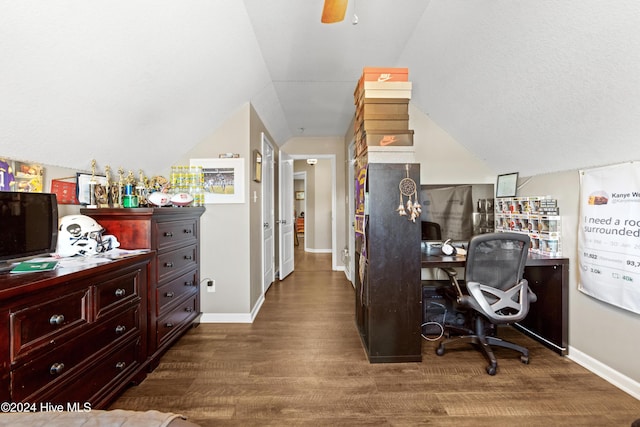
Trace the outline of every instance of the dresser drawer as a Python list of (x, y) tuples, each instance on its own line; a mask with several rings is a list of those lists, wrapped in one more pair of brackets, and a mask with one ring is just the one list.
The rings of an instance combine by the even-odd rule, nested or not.
[(197, 220), (191, 218), (191, 220), (160, 222), (156, 224), (157, 229), (156, 236), (156, 249), (160, 252), (165, 249), (179, 245), (197, 241)]
[(29, 361), (12, 371), (13, 395), (14, 400), (23, 400), (40, 389), (52, 387), (72, 375), (84, 361), (100, 351), (127, 339), (127, 338), (138, 334), (139, 329), (138, 320), (138, 308), (135, 307), (123, 313), (98, 326), (92, 331), (65, 343), (57, 346), (42, 356)]
[(160, 346), (163, 342), (171, 337), (173, 333), (181, 329), (187, 323), (191, 322), (198, 314), (198, 295), (197, 293), (181, 302), (171, 311), (157, 321), (157, 333), (158, 343)]
[(100, 318), (105, 312), (123, 305), (128, 302), (137, 299), (139, 295), (139, 270), (135, 270), (124, 275), (94, 285), (96, 318)]
[(140, 365), (140, 339), (133, 339), (88, 369), (82, 375), (74, 384), (79, 383), (82, 385), (63, 388), (46, 399), (52, 403), (65, 404), (68, 402), (80, 402), (80, 405), (88, 401), (94, 405), (107, 393), (112, 393), (112, 388), (116, 385), (122, 383), (125, 377), (133, 373)]
[(10, 319), (12, 332), (11, 359), (15, 360), (18, 356), (30, 350), (47, 345), (52, 345), (68, 332), (76, 332), (88, 323), (87, 314), (89, 310), (88, 290), (81, 290), (38, 304), (10, 313)]
[(163, 285), (157, 289), (157, 312), (158, 316), (162, 316), (169, 309), (178, 301), (182, 299), (189, 294), (193, 294), (198, 291), (198, 272), (194, 270), (180, 276)]
[(158, 254), (157, 259), (157, 277), (159, 282), (173, 276), (175, 274), (186, 269), (195, 269), (197, 266), (197, 244), (193, 244), (188, 246), (173, 250), (162, 254)]

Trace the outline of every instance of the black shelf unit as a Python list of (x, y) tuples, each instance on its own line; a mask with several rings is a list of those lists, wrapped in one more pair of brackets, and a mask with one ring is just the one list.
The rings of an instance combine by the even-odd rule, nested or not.
[[(371, 363), (406, 362), (421, 362), (421, 342), (420, 327), (422, 318), (420, 229), (420, 217), (414, 223), (396, 211), (400, 201), (399, 183), (408, 173), (419, 189), (420, 164), (372, 163), (368, 165), (365, 193), (367, 209), (365, 213), (364, 234), (356, 234), (356, 288), (355, 309), (357, 326), (368, 358)], [(358, 267), (362, 261), (365, 268)]]

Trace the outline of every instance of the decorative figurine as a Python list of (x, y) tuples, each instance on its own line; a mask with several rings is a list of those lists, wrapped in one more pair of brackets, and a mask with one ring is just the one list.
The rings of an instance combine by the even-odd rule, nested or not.
[(97, 208), (96, 195), (96, 190), (97, 182), (95, 177), (96, 161), (94, 158), (91, 162), (91, 166), (92, 172), (91, 177), (89, 183), (89, 202), (86, 208)]
[(144, 175), (143, 171), (140, 168), (139, 173), (139, 180), (136, 186), (136, 191), (138, 198), (138, 202), (139, 206), (148, 206), (148, 181)]

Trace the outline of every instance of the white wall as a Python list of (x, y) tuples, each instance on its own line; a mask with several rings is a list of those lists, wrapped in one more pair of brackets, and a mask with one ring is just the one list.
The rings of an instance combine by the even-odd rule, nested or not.
[[(201, 281), (209, 278), (216, 281), (216, 293), (206, 292), (206, 287), (201, 282), (201, 309), (204, 314), (213, 313), (244, 314), (249, 313), (251, 308), (250, 293), (250, 285), (249, 251), (250, 247), (249, 208), (249, 188), (246, 188), (244, 204), (207, 204), (205, 212), (201, 218)], [(250, 167), (249, 133), (250, 119), (250, 104), (245, 104), (211, 135), (187, 153), (185, 157), (175, 160), (181, 164), (188, 164), (190, 158), (217, 158), (220, 153), (239, 153), (245, 160), (245, 182), (249, 181)]]

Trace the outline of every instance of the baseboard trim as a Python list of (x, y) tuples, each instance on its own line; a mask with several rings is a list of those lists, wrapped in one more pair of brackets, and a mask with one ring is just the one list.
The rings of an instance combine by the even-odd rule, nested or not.
[(199, 320), (199, 323), (253, 323), (253, 322), (265, 300), (262, 295), (250, 313), (202, 313)]
[(630, 395), (639, 400), (640, 400), (640, 383), (613, 369), (599, 361), (569, 345), (569, 352), (567, 357), (610, 383)]
[(331, 248), (327, 249), (321, 249), (309, 248), (305, 248), (306, 253), (307, 252), (314, 253), (332, 253), (332, 249)]

